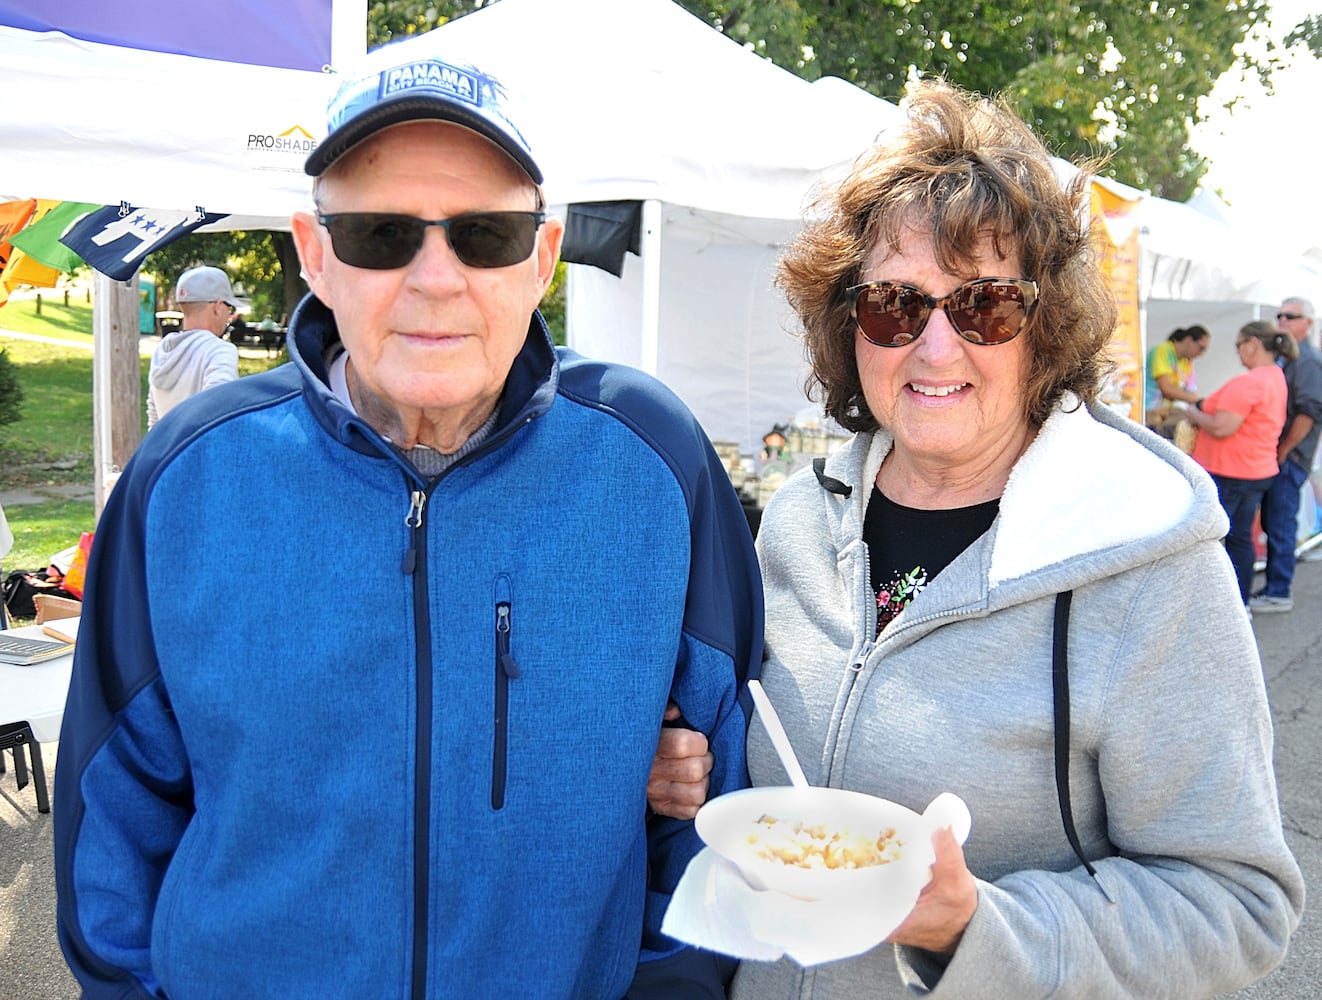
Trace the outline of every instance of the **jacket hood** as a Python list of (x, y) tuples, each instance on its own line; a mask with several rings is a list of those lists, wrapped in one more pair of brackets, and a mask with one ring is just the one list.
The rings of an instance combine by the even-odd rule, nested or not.
[[(1186, 455), (1154, 433), (1102, 405), (1087, 407), (1067, 394), (1012, 470), (993, 529), (995, 536), (986, 570), (988, 584), (995, 587), (1032, 576), (1057, 591), (1095, 575), (1100, 568), (1112, 574), (1180, 550), (1200, 540), (1219, 540), (1229, 527), (1210, 476)], [(871, 485), (894, 441), (886, 430), (860, 435), (827, 460), (822, 473), (853, 488), (837, 529), (858, 538)]]
[(159, 389), (168, 391), (174, 388), (185, 374), (190, 375), (195, 371), (197, 364), (194, 359), (210, 346), (214, 335), (208, 329), (177, 330), (166, 335), (152, 357), (149, 374), (149, 382)]

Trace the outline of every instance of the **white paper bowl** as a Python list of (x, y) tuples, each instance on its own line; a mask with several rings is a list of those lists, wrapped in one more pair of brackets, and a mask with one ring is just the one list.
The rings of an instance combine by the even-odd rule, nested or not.
[[(840, 788), (770, 786), (742, 790), (717, 797), (698, 810), (695, 827), (705, 844), (736, 866), (752, 888), (774, 890), (806, 901), (844, 897), (877, 898), (884, 894), (915, 898), (930, 879), (933, 856), (930, 836), (940, 827), (949, 825), (962, 843), (969, 830), (969, 810), (957, 796), (947, 793), (937, 797), (923, 815), (886, 799)], [(766, 827), (757, 821), (767, 815), (781, 821), (825, 826), (828, 830), (875, 841), (882, 831), (894, 829), (899, 857), (885, 863), (853, 868), (801, 867), (757, 854), (767, 844)]]

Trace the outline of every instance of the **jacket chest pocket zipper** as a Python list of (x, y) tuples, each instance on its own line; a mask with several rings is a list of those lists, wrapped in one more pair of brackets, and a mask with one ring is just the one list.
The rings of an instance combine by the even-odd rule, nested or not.
[(503, 599), (496, 604), (495, 635), (495, 677), (493, 762), (491, 803), (493, 808), (499, 810), (504, 805), (507, 767), (509, 715), (509, 682), (520, 678), (520, 670), (511, 653), (511, 603)]

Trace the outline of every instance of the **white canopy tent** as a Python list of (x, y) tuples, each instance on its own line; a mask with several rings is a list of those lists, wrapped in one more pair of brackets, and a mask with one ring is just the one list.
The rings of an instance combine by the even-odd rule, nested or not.
[[(232, 215), (223, 228), (288, 228), (289, 214), (307, 203), (309, 184), (301, 166), (307, 150), (323, 134), (326, 101), (334, 79), (326, 73), (243, 64), (82, 40), (59, 31), (37, 32), (0, 25), (0, 91), (9, 96), (0, 109), (5, 155), (0, 160), (0, 195), (175, 209), (196, 208)], [(364, 47), (365, 4), (358, 0), (354, 35), (359, 58)], [(356, 56), (347, 39), (341, 43), (347, 62)]]
[[(837, 79), (810, 84), (747, 51), (668, 0), (504, 0), (369, 57), (383, 61), (451, 52), (490, 70), (523, 100), (528, 132), (553, 205), (623, 200), (647, 203), (641, 259), (630, 255), (621, 279), (585, 266), (571, 265), (568, 326), (571, 343), (588, 354), (641, 366), (673, 384), (715, 438), (737, 441), (748, 451), (770, 426), (803, 407), (803, 361), (770, 278), (777, 248), (796, 231), (811, 184), (851, 160), (897, 112), (895, 107)], [(0, 126), (11, 152), (0, 165), (0, 194), (231, 212), (216, 228), (286, 228), (290, 212), (306, 205), (309, 184), (301, 168), (306, 149), (322, 136), (324, 105), (334, 80), (320, 74), (195, 59), (0, 27), (0, 87), (44, 95), (42, 101), (0, 109)]]
[[(837, 175), (899, 114), (895, 107), (835, 78), (808, 83), (772, 65), (666, 0), (503, 0), (369, 58), (382, 60), (441, 53), (460, 55), (492, 71), (522, 98), (529, 137), (547, 176), (547, 196), (554, 205), (623, 200), (645, 204), (641, 257), (626, 255), (622, 278), (579, 264), (570, 267), (569, 338), (583, 352), (643, 367), (673, 385), (714, 436), (753, 450), (766, 430), (807, 406), (801, 387), (807, 370), (784, 303), (771, 281), (778, 249), (797, 231), (813, 185)], [(0, 26), (0, 85), (5, 93), (41, 95), (41, 100), (5, 101), (0, 118), (7, 153), (0, 161), (0, 194), (231, 213), (225, 228), (285, 228), (290, 212), (307, 204), (309, 184), (301, 168), (307, 146), (319, 139), (334, 76), (121, 48)], [(1149, 328), (1159, 337), (1174, 327), (1158, 304), (1240, 303), (1233, 309), (1275, 306), (1294, 267), (1190, 207), (1144, 198), (1138, 217), (1144, 230), (1141, 271)], [(336, 4), (337, 37), (363, 41), (364, 3)], [(356, 61), (353, 43), (339, 42), (333, 62), (341, 68)]]
[(753, 452), (769, 429), (808, 405), (802, 387), (807, 369), (782, 297), (772, 284), (775, 256), (801, 225), (806, 200), (815, 183), (841, 170), (899, 115), (894, 106), (836, 78), (808, 83), (747, 50), (668, 0), (633, 0), (623, 7), (617, 0), (504, 0), (406, 42), (398, 49), (422, 54), (458, 52), (492, 72), (523, 99), (532, 147), (547, 176), (547, 195), (553, 204), (617, 201), (644, 202), (641, 255), (627, 255), (621, 277), (587, 266), (571, 265), (568, 289), (568, 340), (588, 355), (631, 364), (658, 375), (684, 398), (713, 438), (739, 443), (743, 452)]

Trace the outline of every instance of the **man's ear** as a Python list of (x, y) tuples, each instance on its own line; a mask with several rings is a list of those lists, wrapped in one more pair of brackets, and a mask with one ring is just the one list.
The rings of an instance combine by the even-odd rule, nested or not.
[(323, 277), (327, 247), (322, 238), (329, 238), (313, 215), (306, 212), (295, 212), (291, 218), (291, 230), (304, 278), (312, 292), (329, 307), (333, 308), (333, 304), (326, 298), (326, 283)]
[(538, 256), (538, 277), (543, 296), (554, 278), (555, 267), (558, 262), (565, 229), (563, 221), (556, 217), (548, 217), (539, 230), (539, 238), (536, 252)]

